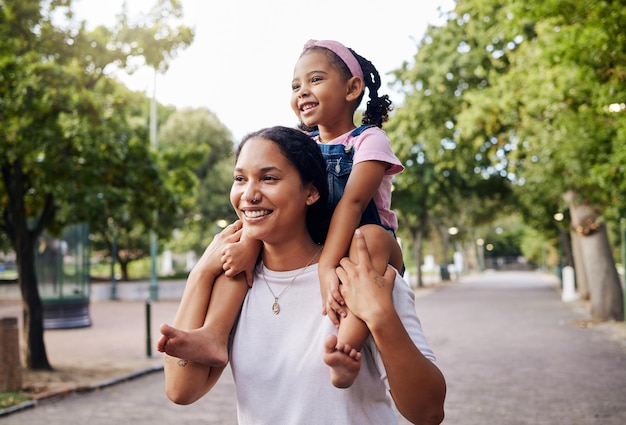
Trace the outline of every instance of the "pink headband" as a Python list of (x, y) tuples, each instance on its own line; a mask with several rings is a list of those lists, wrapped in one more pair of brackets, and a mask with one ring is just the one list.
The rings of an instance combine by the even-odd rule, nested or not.
[(339, 42), (330, 40), (315, 40), (311, 39), (305, 43), (303, 50), (304, 51), (313, 47), (320, 47), (328, 49), (337, 55), (347, 66), (353, 76), (359, 76), (363, 81), (364, 77), (362, 69), (358, 61), (351, 51)]

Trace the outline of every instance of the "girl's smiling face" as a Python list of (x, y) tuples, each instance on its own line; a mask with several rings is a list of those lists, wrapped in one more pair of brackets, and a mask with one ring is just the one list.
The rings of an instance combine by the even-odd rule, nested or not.
[(317, 125), (331, 127), (335, 121), (343, 120), (347, 114), (351, 119), (353, 111), (348, 106), (346, 97), (349, 92), (348, 82), (338, 69), (328, 59), (327, 55), (318, 49), (314, 49), (303, 54), (295, 65), (292, 86), (291, 106), (298, 118), (306, 125), (311, 127)]

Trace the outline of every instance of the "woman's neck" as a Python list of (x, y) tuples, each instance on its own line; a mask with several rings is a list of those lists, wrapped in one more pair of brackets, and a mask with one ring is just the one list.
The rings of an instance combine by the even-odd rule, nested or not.
[(321, 250), (322, 246), (317, 244), (310, 238), (305, 241), (291, 242), (280, 244), (275, 244), (263, 243), (262, 259), (265, 266), (271, 270), (278, 271), (287, 271), (294, 270), (305, 267), (308, 264), (313, 264), (317, 262), (320, 257), (312, 258)]

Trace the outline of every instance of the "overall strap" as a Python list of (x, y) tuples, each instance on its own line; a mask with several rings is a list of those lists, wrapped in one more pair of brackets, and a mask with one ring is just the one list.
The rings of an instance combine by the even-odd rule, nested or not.
[[(372, 124), (368, 124), (370, 125), (362, 125), (354, 129), (350, 134), (350, 136), (354, 137), (358, 136), (364, 131), (369, 128), (376, 126)], [(314, 137), (319, 136), (319, 130), (315, 130), (308, 133), (309, 137)]]
[(362, 125), (354, 129), (350, 134), (350, 135), (354, 137), (358, 136), (364, 131), (369, 128), (376, 126), (372, 124), (368, 124), (370, 125)]

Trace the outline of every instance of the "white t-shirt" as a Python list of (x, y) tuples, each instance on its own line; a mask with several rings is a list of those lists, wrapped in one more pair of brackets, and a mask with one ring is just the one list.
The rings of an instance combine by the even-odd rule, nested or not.
[[(255, 273), (254, 284), (247, 294), (233, 338), (231, 353), (231, 366), (236, 386), (238, 414), (238, 422), (242, 425), (344, 424), (390, 424), (398, 422), (390, 395), (385, 371), (378, 351), (370, 336), (362, 351), (362, 364), (358, 377), (349, 389), (338, 389), (331, 384), (328, 366), (322, 360), (325, 337), (337, 331), (329, 319), (321, 314), (322, 305), (319, 287), (317, 265), (310, 266), (279, 296), (280, 312), (277, 316), (272, 311), (274, 299), (260, 271), (263, 266), (259, 264)], [(413, 293), (404, 280), (397, 275), (393, 293), (394, 304), (403, 323), (415, 344), (426, 357), (435, 362), (435, 357), (424, 336), (415, 309)], [(275, 272), (264, 268), (265, 278), (277, 296), (302, 269), (286, 272)]]

